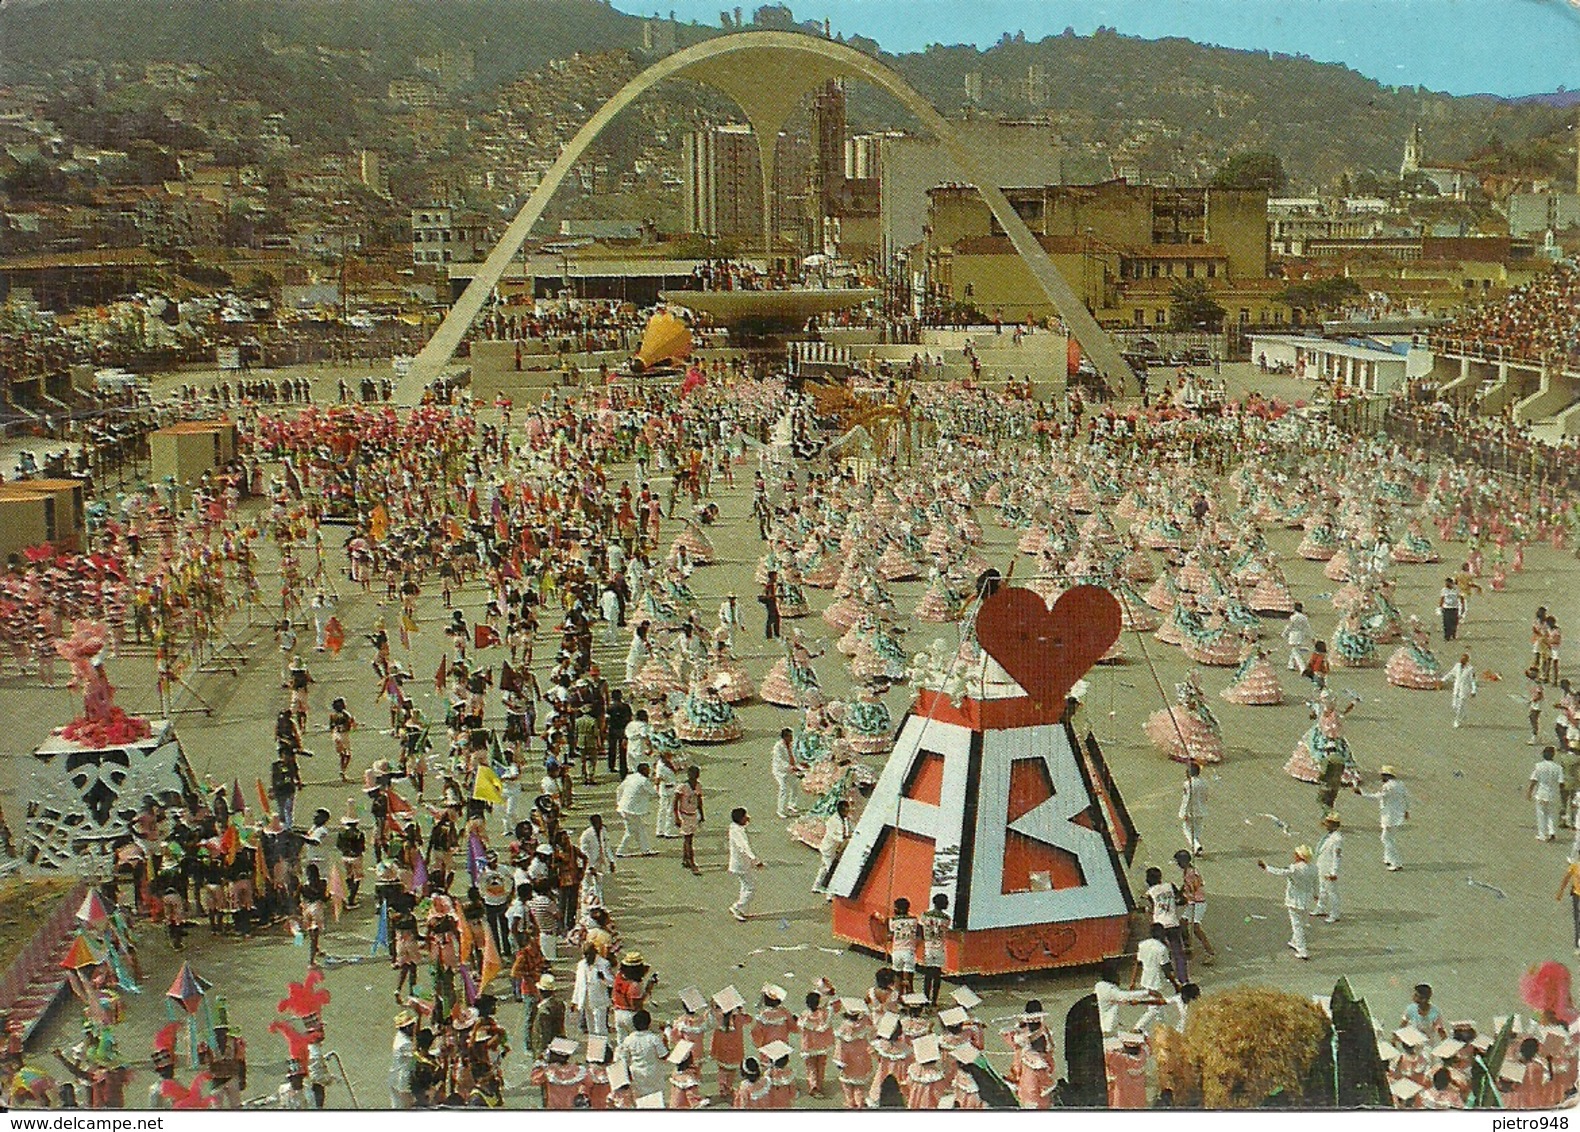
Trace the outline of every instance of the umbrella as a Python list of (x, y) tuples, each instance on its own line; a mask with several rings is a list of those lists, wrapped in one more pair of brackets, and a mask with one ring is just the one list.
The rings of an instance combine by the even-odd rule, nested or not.
[(65, 957), (61, 960), (60, 967), (70, 971), (96, 966), (105, 961), (104, 957), (85, 936), (77, 935)]
[(178, 1004), (189, 1014), (194, 1014), (200, 1005), (210, 984), (198, 977), (192, 969), (189, 962), (184, 962), (166, 993), (167, 998)]
[(94, 889), (90, 889), (75, 915), (75, 919), (91, 928), (99, 928), (107, 921), (108, 915), (98, 891)]

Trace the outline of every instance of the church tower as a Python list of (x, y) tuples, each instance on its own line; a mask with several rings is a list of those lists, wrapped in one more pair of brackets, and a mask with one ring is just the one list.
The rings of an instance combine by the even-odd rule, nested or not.
[(1419, 170), (1424, 162), (1424, 153), (1420, 126), (1418, 122), (1413, 125), (1411, 134), (1406, 144), (1400, 170), (1401, 179)]

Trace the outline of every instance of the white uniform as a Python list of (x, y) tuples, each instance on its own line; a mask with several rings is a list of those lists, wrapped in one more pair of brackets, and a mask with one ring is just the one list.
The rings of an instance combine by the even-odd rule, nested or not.
[(675, 838), (681, 836), (674, 814), (674, 800), (678, 779), (674, 769), (660, 759), (653, 765), (653, 775), (657, 792), (655, 831), (657, 837), (664, 838)]
[(1470, 698), (1476, 695), (1478, 689), (1473, 665), (1457, 662), (1443, 678), (1445, 683), (1451, 684), (1451, 704), (1453, 711), (1453, 726), (1457, 728), (1461, 727), (1467, 711)]
[(1309, 619), (1303, 611), (1295, 611), (1287, 621), (1283, 637), (1290, 648), (1288, 666), (1291, 671), (1303, 671), (1306, 661), (1306, 653), (1311, 643), (1311, 629)]
[(1402, 867), (1396, 841), (1396, 831), (1406, 820), (1409, 803), (1409, 796), (1403, 784), (1397, 779), (1390, 779), (1376, 792), (1363, 792), (1363, 796), (1379, 803), (1380, 823), (1384, 865), (1390, 870), (1397, 870)]
[(1305, 914), (1315, 895), (1317, 871), (1310, 862), (1297, 860), (1287, 867), (1267, 866), (1267, 873), (1286, 877), (1285, 905), (1291, 927), (1291, 938), (1288, 944), (1300, 958), (1309, 958), (1305, 934)]
[(836, 812), (827, 818), (823, 837), (819, 845), (820, 865), (818, 876), (813, 887), (814, 892), (824, 892), (841, 855), (844, 846), (851, 836), (852, 824), (848, 818)]
[(1317, 847), (1315, 863), (1318, 875), (1318, 895), (1313, 914), (1324, 915), (1328, 923), (1338, 922), (1340, 909), (1338, 878), (1341, 860), (1343, 838), (1340, 830), (1334, 829), (1327, 833)]
[(388, 1082), (392, 1109), (408, 1109), (413, 1106), (412, 1083), (412, 1074), (415, 1063), (415, 1044), (413, 1038), (403, 1031), (397, 1031), (392, 1043), (392, 1056)]
[(776, 816), (782, 818), (788, 817), (797, 810), (794, 804), (798, 788), (798, 783), (793, 772), (793, 756), (789, 743), (780, 737), (774, 744), (771, 759), (771, 771), (777, 786)]
[(1530, 776), (1531, 796), (1535, 806), (1536, 818), (1536, 835), (1538, 840), (1549, 841), (1556, 837), (1558, 807), (1563, 776), (1562, 766), (1555, 760), (1543, 759), (1535, 764)]
[(739, 893), (737, 900), (731, 907), (732, 913), (745, 915), (748, 903), (755, 890), (752, 873), (759, 860), (753, 853), (745, 826), (732, 822), (729, 828), (728, 839), (729, 856), (728, 871), (738, 879)]
[(1194, 853), (1200, 853), (1202, 847), (1201, 836), (1206, 811), (1207, 781), (1200, 774), (1187, 778), (1184, 785), (1178, 814), (1185, 840)]
[(621, 781), (617, 791), (616, 806), (624, 824), (624, 830), (616, 851), (618, 856), (626, 856), (629, 852), (644, 855), (653, 852), (647, 822), (658, 793), (650, 778), (634, 770)]

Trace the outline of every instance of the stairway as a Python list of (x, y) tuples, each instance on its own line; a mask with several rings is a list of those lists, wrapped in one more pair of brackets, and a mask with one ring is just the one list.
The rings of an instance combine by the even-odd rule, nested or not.
[(87, 886), (78, 885), (66, 894), (0, 978), (0, 1010), (7, 1010), (21, 1027), (25, 1038), (31, 1038), (67, 985), (66, 971), (60, 965), (71, 945), (74, 934), (76, 909), (80, 906)]

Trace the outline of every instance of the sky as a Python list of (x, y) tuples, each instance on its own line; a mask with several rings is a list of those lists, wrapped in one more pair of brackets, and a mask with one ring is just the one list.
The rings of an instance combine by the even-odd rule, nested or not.
[[(1223, 46), (1304, 54), (1322, 62), (1339, 62), (1390, 86), (1412, 85), (1455, 94), (1489, 93), (1510, 96), (1580, 88), (1580, 0), (967, 0), (786, 0), (798, 20), (829, 18), (836, 33), (866, 35), (891, 52), (919, 51), (930, 43), (992, 45), (1003, 33), (1023, 30), (1029, 40), (1061, 33), (1068, 25), (1085, 36), (1102, 26), (1145, 38), (1176, 36)], [(719, 0), (614, 0), (615, 8), (642, 16), (673, 11), (679, 19), (718, 25), (720, 11), (735, 5)], [(748, 20), (759, 1), (740, 5)]]

